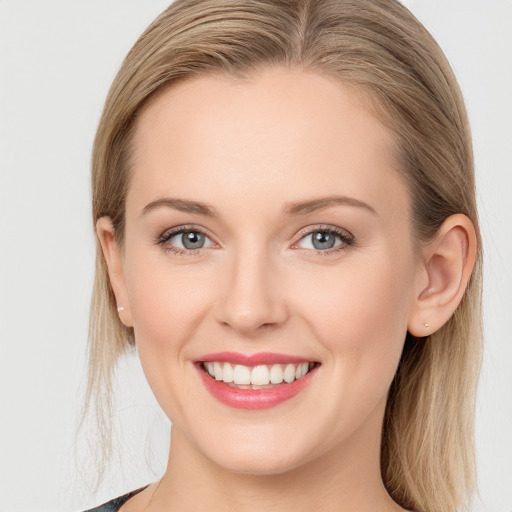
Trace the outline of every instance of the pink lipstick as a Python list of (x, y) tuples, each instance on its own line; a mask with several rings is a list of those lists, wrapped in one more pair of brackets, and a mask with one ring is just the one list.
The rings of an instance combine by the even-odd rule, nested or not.
[(219, 352), (202, 356), (194, 362), (200, 378), (208, 391), (223, 404), (240, 409), (256, 410), (274, 407), (295, 396), (310, 384), (320, 363), (301, 357), (272, 353), (244, 354), (232, 352)]

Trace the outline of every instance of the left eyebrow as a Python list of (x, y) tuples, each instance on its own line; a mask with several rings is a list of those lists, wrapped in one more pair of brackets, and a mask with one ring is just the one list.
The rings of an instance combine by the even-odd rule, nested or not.
[(338, 205), (356, 207), (366, 209), (374, 215), (378, 215), (375, 209), (368, 204), (358, 199), (346, 196), (327, 196), (299, 202), (295, 202), (286, 204), (283, 209), (283, 213), (289, 215), (301, 215), (314, 212)]

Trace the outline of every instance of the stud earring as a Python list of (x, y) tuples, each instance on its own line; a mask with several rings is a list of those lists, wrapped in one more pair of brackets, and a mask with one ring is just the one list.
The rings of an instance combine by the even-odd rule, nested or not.
[(120, 312), (124, 310), (125, 308), (121, 306), (119, 306), (118, 308), (117, 306), (117, 311)]
[(423, 324), (425, 328), (429, 328), (430, 326), (431, 325), (427, 322), (423, 322), (425, 323)]

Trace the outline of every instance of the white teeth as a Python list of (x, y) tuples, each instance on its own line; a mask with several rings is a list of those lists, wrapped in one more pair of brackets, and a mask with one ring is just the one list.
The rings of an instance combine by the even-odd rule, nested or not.
[(214, 362), (214, 375), (216, 380), (223, 380), (223, 373), (221, 364), (217, 362)]
[(277, 364), (275, 364), (271, 367), (270, 374), (270, 382), (273, 384), (278, 384), (282, 383), (284, 377), (283, 372), (281, 365)]
[(283, 382), (290, 383), (303, 377), (314, 367), (314, 363), (307, 362), (296, 364), (289, 363), (285, 365), (278, 364), (270, 365), (260, 365), (252, 367), (241, 365), (233, 365), (228, 362), (204, 362), (203, 366), (209, 375), (217, 380), (233, 385), (243, 385), (264, 386), (282, 384)]
[(241, 365), (236, 365), (234, 368), (233, 379), (233, 383), (241, 385), (246, 385), (250, 384), (251, 380), (251, 371), (249, 367)]
[(270, 374), (268, 369), (266, 365), (260, 365), (254, 367), (251, 372), (251, 384), (256, 385), (268, 385), (270, 381)]
[(215, 376), (214, 367), (214, 363), (212, 362), (207, 362), (205, 363), (207, 371), (208, 371), (209, 375), (213, 377)]
[(295, 366), (292, 364), (288, 364), (285, 369), (283, 374), (285, 382), (289, 383), (293, 382), (295, 379)]
[(234, 378), (234, 373), (233, 366), (229, 363), (224, 363), (223, 368), (223, 378), (222, 380), (226, 383), (228, 383), (233, 382)]

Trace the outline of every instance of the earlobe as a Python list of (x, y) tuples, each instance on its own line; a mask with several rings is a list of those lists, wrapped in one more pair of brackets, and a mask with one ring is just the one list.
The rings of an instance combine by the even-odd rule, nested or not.
[(116, 299), (117, 309), (121, 322), (128, 327), (133, 327), (123, 267), (122, 253), (116, 242), (113, 225), (110, 217), (101, 217), (96, 224), (96, 231), (108, 269), (109, 279)]
[(423, 281), (416, 293), (417, 295), (410, 313), (408, 324), (408, 332), (417, 337), (428, 336), (443, 326), (453, 314), (461, 301), (476, 261), (477, 253), (477, 238), (474, 226), (470, 219), (466, 216), (461, 214), (455, 214), (446, 219), (439, 230), (436, 238), (422, 248), (423, 260), (419, 272), (427, 276), (427, 286)]

